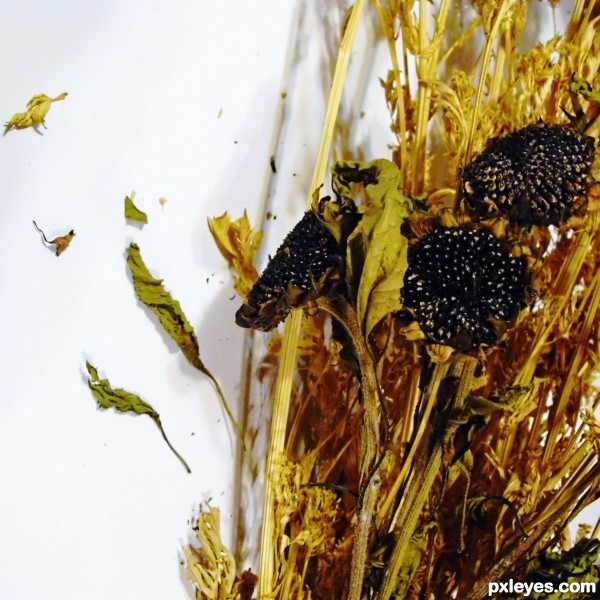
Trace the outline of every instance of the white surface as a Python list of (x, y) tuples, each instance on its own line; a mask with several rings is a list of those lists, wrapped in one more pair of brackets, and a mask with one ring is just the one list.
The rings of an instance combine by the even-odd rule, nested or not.
[[(229, 539), (234, 439), (210, 383), (194, 371), (136, 298), (124, 264), (125, 247), (136, 240), (150, 269), (178, 299), (199, 336), (203, 360), (219, 380), (235, 409), (238, 397), (242, 332), (232, 322), (239, 300), (233, 300), (229, 276), (207, 232), (206, 217), (229, 210), (237, 217), (245, 206), (255, 218), (268, 181), (274, 118), (282, 102), (280, 95), (290, 33), (296, 17), (296, 3), (267, 0), (207, 2), (114, 0), (99, 2), (27, 0), (3, 4), (0, 28), (1, 75), (0, 118), (4, 121), (23, 109), (32, 95), (70, 93), (66, 100), (53, 105), (46, 119), (47, 130), (12, 131), (0, 139), (3, 250), (0, 262), (0, 482), (0, 598), (14, 600), (138, 600), (174, 600), (192, 597), (181, 571), (180, 550), (189, 532), (186, 521), (208, 497), (222, 510), (225, 537)], [(139, 394), (159, 411), (169, 439), (188, 461), (194, 473), (188, 476), (164, 443), (151, 419), (98, 411), (84, 379), (86, 357), (115, 385)], [(77, 234), (69, 249), (58, 258), (45, 248), (31, 222), (34, 218), (50, 239), (73, 228)], [(149, 215), (149, 224), (142, 229), (125, 224), (122, 199), (133, 190), (137, 191), (136, 204)], [(162, 196), (168, 200), (162, 209), (157, 200)]]

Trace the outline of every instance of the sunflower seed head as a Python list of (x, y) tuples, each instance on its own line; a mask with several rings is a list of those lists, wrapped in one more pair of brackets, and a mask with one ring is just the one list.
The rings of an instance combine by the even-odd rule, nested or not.
[(513, 257), (488, 230), (463, 226), (458, 228), (439, 228), (423, 238), (409, 250), (408, 265), (401, 294), (404, 306), (412, 312), (422, 331), (429, 340), (451, 346), (462, 351), (495, 344), (505, 324), (514, 319), (526, 302), (529, 285), (529, 277), (524, 262)]
[(236, 313), (236, 323), (241, 326), (266, 331), (271, 330), (284, 320), (292, 308), (300, 307), (324, 293), (332, 286), (342, 279), (343, 263), (339, 247), (335, 239), (314, 212), (309, 210), (286, 237), (260, 277), (251, 290), (246, 301)]
[(594, 138), (582, 135), (567, 125), (549, 125), (541, 123), (523, 128), (504, 137), (493, 139), (487, 149), (463, 170), (461, 181), (463, 197), (470, 212), (481, 217), (499, 213), (506, 214), (510, 221), (520, 225), (557, 225), (585, 209), (585, 197), (589, 184), (589, 173), (594, 153)]

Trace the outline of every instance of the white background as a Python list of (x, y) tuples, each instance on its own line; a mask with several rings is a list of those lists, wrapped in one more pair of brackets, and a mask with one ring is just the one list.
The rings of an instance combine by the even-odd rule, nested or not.
[[(207, 233), (206, 218), (229, 210), (237, 217), (245, 206), (256, 220), (269, 185), (273, 133), (280, 104), (290, 36), (298, 18), (296, 3), (261, 0), (239, 2), (110, 0), (99, 2), (27, 0), (3, 4), (0, 28), (0, 119), (5, 122), (37, 93), (70, 95), (52, 106), (46, 120), (47, 130), (12, 131), (0, 139), (0, 182), (2, 250), (0, 265), (0, 599), (169, 600), (192, 597), (180, 567), (180, 549), (189, 536), (188, 520), (208, 497), (222, 510), (226, 539), (230, 538), (232, 478), (235, 441), (210, 383), (190, 366), (135, 297), (124, 261), (125, 246), (136, 240), (149, 267), (179, 301), (199, 336), (202, 358), (221, 383), (235, 410), (238, 403), (242, 332), (232, 322), (237, 304), (224, 263)], [(85, 382), (84, 367), (87, 358), (114, 384), (139, 394), (159, 411), (168, 436), (194, 471), (188, 476), (162, 440), (151, 419), (98, 411)], [(50, 240), (73, 228), (77, 234), (69, 249), (58, 258), (43, 245), (31, 222), (34, 218)], [(122, 199), (133, 190), (150, 223), (142, 229), (125, 224)], [(297, 173), (310, 177), (304, 161)], [(303, 206), (305, 194), (299, 183), (298, 199)]]
[[(136, 299), (125, 262), (125, 248), (134, 240), (150, 270), (179, 301), (199, 337), (202, 360), (220, 382), (234, 411), (238, 412), (244, 336), (233, 320), (238, 305), (224, 262), (207, 231), (206, 218), (229, 210), (235, 219), (246, 207), (251, 221), (258, 224), (268, 209), (278, 217), (266, 223), (263, 256), (272, 251), (304, 210), (322, 125), (342, 14), (336, 1), (130, 0), (25, 0), (0, 3), (0, 121), (22, 111), (33, 94), (70, 95), (52, 106), (46, 118), (47, 129), (12, 131), (0, 138), (1, 259), (0, 274), (0, 598), (12, 600), (183, 600), (194, 596), (181, 567), (181, 549), (191, 535), (189, 521), (208, 498), (222, 510), (224, 540), (233, 539), (233, 469), (237, 443), (210, 383), (190, 366), (151, 315)], [(86, 358), (114, 385), (138, 394), (158, 410), (168, 437), (193, 468), (189, 476), (170, 452), (151, 419), (98, 410), (87, 385)], [(365, 89), (356, 86), (344, 108), (349, 118), (370, 93), (379, 112), (350, 144), (362, 144), (367, 157), (387, 156), (389, 120), (377, 80)], [(125, 223), (122, 200), (135, 189), (137, 206), (148, 214), (149, 224), (141, 228)], [(43, 244), (32, 220), (52, 239), (74, 229), (77, 236), (59, 258)], [(351, 78), (360, 84), (371, 55)], [(252, 505), (248, 519), (255, 526), (261, 519)], [(277, 174), (270, 172), (270, 156), (276, 154)], [(373, 30), (360, 33), (366, 42)]]
[[(222, 510), (224, 540), (232, 540), (235, 438), (210, 383), (190, 366), (135, 296), (125, 264), (125, 249), (132, 240), (139, 244), (146, 264), (180, 303), (199, 336), (202, 360), (220, 382), (235, 412), (238, 408), (244, 337), (232, 318), (239, 305), (224, 265), (207, 231), (206, 218), (228, 211), (237, 218), (246, 207), (252, 223), (259, 223), (267, 208), (279, 217), (266, 223), (263, 256), (273, 251), (305, 206), (321, 128), (337, 36), (342, 18), (335, 1), (229, 0), (103, 0), (25, 0), (0, 3), (0, 121), (22, 111), (33, 94), (70, 95), (52, 106), (46, 120), (48, 129), (12, 131), (0, 138), (1, 255), (0, 266), (0, 600), (183, 600), (194, 597), (181, 568), (181, 550), (191, 532), (188, 522), (207, 499)], [(366, 160), (388, 155), (388, 118), (377, 80), (361, 85), (377, 53), (351, 61), (350, 85), (342, 111), (356, 122), (360, 109), (368, 110), (348, 146), (362, 146)], [(159, 412), (168, 437), (193, 468), (186, 475), (150, 419), (98, 410), (86, 383), (86, 358), (114, 385), (139, 394)], [(74, 228), (76, 235), (69, 249), (58, 258), (43, 244), (31, 221), (35, 219), (50, 240)], [(135, 189), (137, 205), (148, 214), (149, 224), (141, 228), (125, 223), (122, 199)], [(367, 28), (358, 35), (369, 48), (373, 32)], [(271, 173), (269, 158), (275, 153), (278, 174)]]

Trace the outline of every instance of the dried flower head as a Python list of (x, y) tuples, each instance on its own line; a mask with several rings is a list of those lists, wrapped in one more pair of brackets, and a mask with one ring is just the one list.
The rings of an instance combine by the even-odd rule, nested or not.
[(284, 320), (292, 308), (301, 307), (323, 293), (342, 279), (343, 263), (338, 243), (314, 212), (308, 211), (287, 236), (248, 295), (247, 300), (236, 313), (236, 323), (241, 326), (266, 331), (271, 330)]
[(493, 139), (487, 149), (462, 171), (462, 193), (469, 211), (479, 216), (501, 213), (506, 214), (511, 221), (521, 225), (558, 225), (579, 212), (584, 206), (590, 168), (594, 152), (594, 139), (580, 134), (568, 125), (549, 125), (541, 123), (523, 128), (504, 137)]
[(409, 250), (408, 265), (402, 291), (402, 299), (405, 307), (412, 311), (424, 334), (431, 340), (465, 351), (484, 345), (491, 345), (496, 342), (506, 323), (512, 320), (525, 304), (529, 282), (529, 277), (524, 262), (513, 257), (488, 230), (463, 226), (458, 228), (440, 228), (427, 235)]

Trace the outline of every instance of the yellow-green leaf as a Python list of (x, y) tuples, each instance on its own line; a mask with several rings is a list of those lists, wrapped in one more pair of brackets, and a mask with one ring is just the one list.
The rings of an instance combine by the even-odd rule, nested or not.
[(136, 293), (141, 302), (153, 312), (159, 320), (163, 328), (178, 346), (189, 363), (209, 378), (214, 385), (223, 407), (231, 422), (237, 431), (243, 444), (243, 437), (240, 429), (226, 401), (221, 388), (212, 373), (206, 368), (201, 359), (198, 341), (195, 333), (180, 305), (163, 286), (162, 280), (154, 278), (150, 273), (142, 258), (137, 244), (131, 242), (127, 254), (127, 263), (131, 271)]
[[(408, 214), (407, 207), (408, 199), (401, 199), (399, 195), (392, 192), (384, 200), (384, 206), (370, 238), (358, 290), (357, 311), (367, 335), (375, 324), (387, 314), (400, 309), (400, 292), (407, 263), (407, 241), (400, 232), (400, 225)], [(371, 303), (372, 294), (379, 287), (375, 305)], [(390, 293), (395, 285), (395, 297)]]
[(163, 328), (178, 346), (188, 361), (196, 368), (203, 372), (207, 371), (199, 356), (199, 347), (195, 332), (182, 310), (180, 305), (163, 286), (162, 281), (153, 277), (150, 273), (142, 259), (138, 245), (131, 242), (127, 254), (127, 262), (132, 274), (135, 290), (138, 297), (158, 318)]
[(159, 429), (163, 438), (171, 450), (184, 466), (189, 474), (191, 471), (187, 463), (182, 457), (174, 448), (169, 441), (162, 426), (159, 415), (150, 404), (147, 403), (138, 396), (121, 388), (113, 389), (110, 383), (107, 379), (100, 379), (96, 368), (86, 361), (86, 366), (89, 376), (88, 384), (91, 391), (99, 406), (104, 409), (108, 409), (113, 408), (119, 412), (128, 413), (132, 413), (138, 415), (148, 415), (155, 423)]
[(401, 308), (400, 293), (407, 264), (407, 241), (400, 231), (401, 224), (409, 215), (412, 209), (412, 201), (401, 193), (401, 174), (395, 164), (385, 159), (378, 159), (368, 163), (337, 163), (334, 167), (334, 188), (343, 196), (350, 196), (350, 183), (362, 185), (368, 198), (367, 204), (361, 207), (362, 219), (348, 239), (347, 254), (348, 281), (349, 289), (356, 295), (357, 314), (362, 327), (367, 335), (383, 317)]
[(126, 219), (136, 221), (144, 224), (148, 223), (148, 218), (146, 214), (142, 211), (136, 207), (133, 200), (135, 196), (133, 191), (130, 196), (126, 196), (124, 202), (124, 213)]
[(406, 240), (402, 238), (397, 256), (397, 262), (394, 269), (372, 289), (370, 297), (365, 328), (367, 336), (376, 324), (389, 314), (399, 311), (401, 308), (400, 291), (403, 287), (404, 277), (408, 265), (407, 260), (407, 245)]

